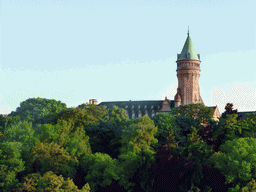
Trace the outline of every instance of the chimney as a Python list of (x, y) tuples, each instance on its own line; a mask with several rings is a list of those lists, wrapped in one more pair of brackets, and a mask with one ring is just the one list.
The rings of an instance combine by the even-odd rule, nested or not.
[(92, 104), (97, 105), (97, 99), (90, 99), (89, 102), (89, 104)]

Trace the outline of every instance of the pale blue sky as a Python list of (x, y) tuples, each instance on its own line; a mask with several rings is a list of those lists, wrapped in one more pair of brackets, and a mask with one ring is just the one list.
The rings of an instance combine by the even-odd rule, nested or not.
[(0, 13), (0, 113), (5, 114), (15, 110), (20, 106), (20, 102), (35, 97), (59, 100), (65, 103), (69, 107), (88, 102), (92, 98), (99, 102), (108, 101), (149, 100), (162, 100), (166, 97), (173, 100), (176, 93), (178, 82), (176, 74), (176, 66), (177, 54), (181, 52), (187, 36), (187, 29), (189, 24), (191, 38), (201, 58), (201, 75), (199, 79), (201, 96), (208, 107), (218, 105), (220, 112), (224, 111), (225, 104), (231, 102), (238, 111), (256, 111), (256, 105), (256, 14), (255, 10), (256, 1), (252, 0), (225, 1), (219, 0), (201, 0), (176, 1), (158, 0), (132, 0), (128, 1), (116, 0), (68, 0), (64, 1), (56, 0), (0, 0)]

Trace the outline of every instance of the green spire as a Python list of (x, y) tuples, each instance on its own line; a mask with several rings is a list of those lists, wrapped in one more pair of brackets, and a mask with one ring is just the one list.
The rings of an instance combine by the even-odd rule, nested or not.
[(188, 35), (182, 50), (181, 54), (178, 54), (177, 56), (177, 60), (181, 60), (189, 58), (194, 59), (200, 60), (200, 54), (197, 54), (197, 52), (193, 43), (189, 35), (189, 29), (188, 27), (188, 31), (187, 35)]

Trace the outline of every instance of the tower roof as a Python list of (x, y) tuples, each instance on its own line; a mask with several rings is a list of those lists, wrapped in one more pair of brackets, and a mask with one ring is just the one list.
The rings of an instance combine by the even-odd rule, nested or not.
[(181, 54), (178, 54), (177, 59), (178, 60), (182, 60), (190, 58), (191, 59), (195, 59), (200, 60), (200, 54), (197, 54), (197, 52), (193, 43), (189, 35), (189, 28), (188, 30), (188, 35), (182, 50)]

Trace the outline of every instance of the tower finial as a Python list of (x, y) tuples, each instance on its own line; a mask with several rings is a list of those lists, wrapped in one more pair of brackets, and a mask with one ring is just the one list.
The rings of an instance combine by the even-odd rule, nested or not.
[(188, 27), (188, 37), (189, 35), (189, 25)]

